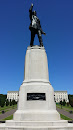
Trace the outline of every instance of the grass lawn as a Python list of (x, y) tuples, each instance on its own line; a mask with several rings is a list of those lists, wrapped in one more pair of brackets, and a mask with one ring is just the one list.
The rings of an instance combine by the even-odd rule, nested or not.
[(7, 117), (2, 120), (12, 120), (13, 119), (13, 115), (11, 115)]
[[(8, 109), (13, 107), (14, 106), (3, 106), (5, 107), (0, 107), (0, 111)], [(17, 104), (15, 104), (14, 107), (18, 107), (17, 106)]]
[(71, 118), (67, 117), (64, 115), (60, 114), (61, 119), (66, 120), (73, 120)]
[[(72, 108), (69, 104), (69, 106), (65, 105), (66, 106), (62, 106), (62, 110), (63, 109), (67, 111), (73, 111), (73, 106)], [(57, 107), (61, 109), (61, 105), (60, 104), (56, 104)]]
[(11, 110), (17, 108), (17, 104), (15, 104), (13, 108), (13, 106), (8, 106), (0, 107), (0, 114), (2, 114), (2, 110), (4, 110), (6, 112)]

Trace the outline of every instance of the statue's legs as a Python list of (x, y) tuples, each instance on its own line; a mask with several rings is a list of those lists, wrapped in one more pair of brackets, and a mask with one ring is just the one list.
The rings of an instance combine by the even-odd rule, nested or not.
[(35, 34), (34, 30), (32, 28), (31, 33), (31, 37), (30, 46), (34, 46), (33, 45)]
[(40, 46), (43, 46), (43, 44), (41, 32), (42, 31), (38, 30), (38, 33), (37, 33), (40, 44)]

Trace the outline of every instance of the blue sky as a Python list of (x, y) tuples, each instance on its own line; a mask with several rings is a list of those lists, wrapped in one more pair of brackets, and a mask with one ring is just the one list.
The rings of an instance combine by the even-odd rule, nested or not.
[[(46, 36), (42, 36), (43, 40), (44, 46), (46, 50), (48, 60), (49, 72), (49, 79), (55, 91), (56, 90), (67, 90), (69, 94), (73, 94), (73, 0), (42, 0), (36, 1), (38, 0), (0, 0), (0, 93), (5, 94), (9, 91), (18, 91), (21, 84), (22, 84), (24, 76), (24, 63), (26, 50), (30, 43), (30, 35), (29, 26), (30, 22), (29, 15), (29, 8), (32, 2), (33, 4), (34, 2), (34, 8), (37, 12), (37, 16), (39, 17), (43, 31), (47, 32), (46, 33)], [(34, 45), (39, 44), (37, 36), (35, 38)]]

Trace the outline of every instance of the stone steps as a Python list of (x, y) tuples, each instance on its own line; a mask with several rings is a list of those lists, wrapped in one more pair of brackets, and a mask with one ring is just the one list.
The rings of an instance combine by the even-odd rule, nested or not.
[(43, 127), (47, 127), (50, 126), (48, 127), (55, 126), (67, 126), (68, 125), (68, 121), (64, 120), (56, 121), (18, 121), (10, 120), (8, 121), (7, 119), (6, 124), (6, 126), (22, 126), (26, 127), (24, 126), (30, 127), (28, 126), (33, 127), (33, 126), (36, 127), (38, 126), (39, 127), (45, 126)]
[(69, 123), (69, 126), (5, 126), (5, 124), (3, 124), (1, 125), (0, 123), (0, 130), (73, 130), (73, 123), (71, 126)]

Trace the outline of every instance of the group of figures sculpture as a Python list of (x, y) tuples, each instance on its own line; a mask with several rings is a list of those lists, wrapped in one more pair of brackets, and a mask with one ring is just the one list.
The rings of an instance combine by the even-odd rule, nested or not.
[(41, 27), (39, 18), (36, 16), (36, 11), (32, 11), (33, 9), (33, 4), (31, 4), (31, 6), (29, 10), (29, 15), (31, 23), (30, 24), (29, 28), (31, 32), (31, 38), (30, 45), (32, 48), (34, 40), (36, 34), (37, 34), (40, 44), (40, 46), (43, 46), (42, 35), (42, 34), (46, 35), (45, 31), (44, 33)]

